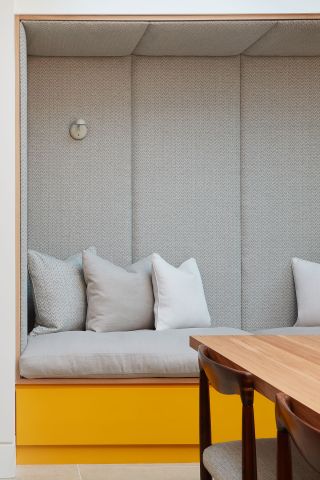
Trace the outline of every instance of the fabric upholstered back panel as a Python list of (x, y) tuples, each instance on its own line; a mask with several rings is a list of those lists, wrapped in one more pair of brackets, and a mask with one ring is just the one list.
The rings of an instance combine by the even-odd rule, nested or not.
[(242, 200), (242, 323), (243, 329), (289, 326), (296, 321), (294, 289), (290, 265), (291, 257), (296, 256), (316, 262), (320, 262), (320, 137), (319, 133), (320, 117), (320, 58), (262, 58), (242, 57), (241, 114), (241, 136), (242, 168), (241, 172)]
[[(241, 327), (240, 230), (239, 204), (240, 200), (239, 109), (240, 57), (220, 58), (191, 58), (139, 57), (113, 58), (29, 57), (29, 148), (28, 247), (63, 258), (90, 245), (95, 245), (101, 255), (121, 265), (158, 250), (168, 261), (177, 265), (191, 256), (197, 259), (202, 274), (211, 315), (215, 324)], [(71, 140), (68, 133), (69, 122), (83, 116), (89, 125), (89, 135), (83, 142)], [(132, 116), (131, 111), (131, 87), (132, 80)]]
[[(95, 245), (99, 254), (119, 264), (123, 265), (131, 261), (131, 92), (130, 84), (131, 72), (131, 58), (29, 57), (28, 69), (29, 141), (28, 176), (29, 182), (28, 205), (28, 247), (63, 259), (91, 245)], [(79, 118), (84, 118), (89, 126), (86, 140), (76, 141), (69, 136), (69, 124)]]
[[(121, 265), (156, 251), (175, 266), (193, 255), (197, 259), (203, 280), (213, 324), (248, 329), (293, 325), (296, 317), (294, 291), (290, 262), (292, 255), (320, 262), (320, 189), (319, 135), (320, 111), (320, 57), (150, 57), (146, 56), (100, 57), (28, 57), (28, 171), (26, 167), (26, 60), (21, 55), (22, 183), (22, 347), (26, 341), (26, 238), (28, 247), (63, 258), (92, 245), (96, 245), (99, 254)], [(82, 141), (73, 141), (68, 133), (70, 122), (83, 117), (88, 123), (88, 137)], [(21, 42), (25, 53), (25, 39), (22, 31)], [(28, 238), (25, 232), (28, 217)]]
[(202, 276), (213, 325), (241, 327), (240, 297), (241, 293), (240, 250), (240, 189), (239, 110), (240, 68), (239, 57), (219, 58), (135, 57), (133, 63), (133, 253), (134, 259), (156, 251), (171, 263), (177, 265), (192, 256), (197, 259)]

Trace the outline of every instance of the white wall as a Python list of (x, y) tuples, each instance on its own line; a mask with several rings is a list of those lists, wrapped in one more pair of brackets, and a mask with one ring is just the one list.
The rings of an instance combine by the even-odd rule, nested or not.
[(14, 119), (15, 107), (14, 101), (15, 83), (14, 67), (15, 63), (14, 50), (14, 31), (13, 0), (1, 0), (0, 7), (0, 43), (1, 47), (0, 62), (0, 167), (0, 276), (1, 280), (0, 291), (0, 303), (1, 307), (0, 324), (0, 478), (14, 476), (15, 458), (14, 394), (15, 348), (15, 146), (14, 129), (15, 123)]
[(319, 0), (241, 0), (230, 2), (223, 0), (114, 0), (15, 0), (15, 12), (47, 14), (217, 14), (240, 13), (314, 13), (320, 11), (320, 7)]

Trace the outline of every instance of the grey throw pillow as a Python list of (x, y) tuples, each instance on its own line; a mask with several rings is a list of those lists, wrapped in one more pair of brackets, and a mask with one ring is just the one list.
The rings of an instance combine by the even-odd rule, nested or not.
[(132, 265), (122, 268), (87, 251), (83, 251), (83, 267), (85, 280), (87, 284), (87, 299), (88, 303), (86, 328), (97, 332), (128, 331), (154, 328), (154, 320), (153, 313), (154, 301), (151, 277), (151, 257), (144, 258)]
[[(35, 326), (30, 334), (35, 335), (62, 331), (77, 330), (83, 330), (85, 327), (87, 305), (86, 298), (86, 288), (83, 276), (82, 261), (82, 253), (78, 253), (64, 261), (48, 255), (31, 250), (28, 250), (28, 269), (32, 285), (34, 302), (36, 315), (35, 322)], [(95, 247), (91, 247), (87, 250), (96, 253)]]

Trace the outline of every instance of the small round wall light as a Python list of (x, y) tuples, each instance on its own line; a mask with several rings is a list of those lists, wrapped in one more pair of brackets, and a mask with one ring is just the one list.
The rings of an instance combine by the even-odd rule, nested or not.
[(87, 134), (87, 127), (86, 122), (82, 119), (78, 119), (78, 120), (72, 123), (69, 130), (70, 135), (73, 139), (77, 140), (81, 140), (85, 138)]

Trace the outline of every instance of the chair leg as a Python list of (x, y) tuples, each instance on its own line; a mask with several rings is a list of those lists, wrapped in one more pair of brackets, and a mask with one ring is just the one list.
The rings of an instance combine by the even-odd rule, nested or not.
[(292, 480), (292, 471), (291, 452), (290, 445), (289, 436), (287, 431), (282, 429), (277, 431), (277, 480)]
[(212, 477), (209, 473), (205, 468), (203, 464), (203, 453), (205, 449), (211, 445), (211, 426), (210, 403), (210, 397), (208, 380), (204, 371), (201, 367), (200, 370), (200, 377), (199, 400), (199, 412), (200, 446), (200, 476), (201, 480), (212, 480)]
[(203, 464), (202, 460), (201, 459), (200, 466), (200, 480), (212, 480), (212, 476), (210, 474), (206, 469)]
[(254, 420), (253, 401), (253, 391), (252, 393), (252, 398), (248, 399), (250, 400), (248, 404), (243, 405), (242, 412), (242, 480), (257, 480), (257, 468), (256, 451), (255, 428)]

